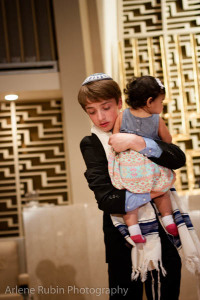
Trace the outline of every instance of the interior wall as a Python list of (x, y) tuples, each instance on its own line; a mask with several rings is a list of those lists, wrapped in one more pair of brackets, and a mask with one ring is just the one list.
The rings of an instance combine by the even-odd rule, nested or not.
[(73, 203), (78, 203), (93, 202), (93, 195), (89, 190), (86, 181), (84, 177), (85, 165), (82, 158), (79, 145), (82, 138), (86, 135), (90, 135), (90, 123), (88, 118), (78, 103), (77, 99), (78, 91), (82, 83), (86, 76), (86, 67), (84, 55), (84, 51), (82, 34), (78, 0), (71, 1), (61, 0), (54, 0), (55, 23), (56, 27), (56, 35), (58, 47), (58, 51), (60, 71), (60, 79), (63, 102), (63, 113), (65, 125), (66, 139), (66, 148), (68, 155), (68, 172), (70, 177), (71, 189), (71, 196), (73, 200)]
[(59, 72), (47, 73), (23, 73), (13, 74), (5, 75), (7, 74), (0, 75), (0, 101), (2, 101), (7, 93), (17, 93), (20, 100), (25, 99), (35, 99), (40, 97), (44, 98), (46, 93), (46, 97), (55, 97), (53, 96), (59, 97), (61, 96), (60, 91), (60, 79)]
[[(112, 75), (117, 73), (116, 71), (117, 65), (112, 63), (117, 53), (114, 49), (114, 44), (117, 40), (116, 36), (117, 28), (114, 24), (114, 17), (116, 9), (116, 1), (103, 1), (101, 4), (96, 1), (86, 0), (64, 1), (66, 0), (54, 0), (54, 5), (56, 32), (60, 71), (60, 81), (64, 107), (63, 106), (66, 134), (66, 144), (68, 155), (69, 169), (71, 184), (71, 192), (73, 203), (93, 202), (94, 195), (89, 190), (83, 174), (85, 170), (85, 165), (82, 158), (79, 147), (80, 141), (85, 135), (90, 134), (90, 128), (91, 124), (87, 116), (78, 103), (77, 98), (79, 88), (86, 76), (96, 72), (106, 72)], [(107, 12), (106, 18), (103, 16)], [(104, 39), (105, 43), (101, 44)], [(103, 59), (107, 57), (105, 62)], [(102, 11), (103, 15), (99, 12)]]
[(100, 36), (102, 51), (104, 70), (104, 72), (112, 76), (114, 80), (119, 82), (118, 67), (118, 4), (119, 0), (96, 0), (98, 20), (100, 33)]
[(100, 36), (100, 27), (101, 23), (98, 17), (98, 11), (96, 1), (90, 0), (79, 0), (81, 27), (83, 39), (84, 56), (85, 60), (86, 68), (86, 72), (87, 76), (88, 76), (94, 73), (104, 72), (103, 60), (102, 53), (102, 46)]

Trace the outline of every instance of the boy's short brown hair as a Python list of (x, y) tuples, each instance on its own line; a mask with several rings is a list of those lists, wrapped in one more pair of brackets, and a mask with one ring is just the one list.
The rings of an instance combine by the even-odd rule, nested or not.
[(81, 87), (78, 94), (78, 100), (83, 109), (85, 110), (85, 106), (87, 105), (88, 100), (92, 102), (101, 102), (99, 101), (115, 98), (117, 105), (121, 96), (121, 91), (119, 85), (113, 80), (98, 80), (100, 81), (96, 81), (90, 82), (82, 86)]

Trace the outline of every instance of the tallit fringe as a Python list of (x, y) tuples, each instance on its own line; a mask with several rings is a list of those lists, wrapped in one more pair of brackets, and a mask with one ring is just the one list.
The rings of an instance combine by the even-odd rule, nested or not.
[(157, 288), (158, 294), (158, 300), (160, 300), (161, 296), (161, 284), (160, 277), (160, 273), (158, 270), (158, 290)]
[(200, 272), (200, 262), (199, 258), (195, 257), (197, 256), (191, 256), (193, 257), (188, 257), (185, 259), (183, 258), (185, 265), (188, 270), (189, 271), (193, 274), (196, 275), (194, 274), (199, 274)]
[(148, 271), (152, 270), (156, 270), (159, 274), (161, 269), (161, 271), (163, 276), (166, 276), (167, 273), (162, 264), (162, 261), (160, 260), (145, 260), (141, 267), (136, 268), (132, 267), (132, 271), (131, 278), (133, 280), (137, 280), (139, 276), (142, 282), (143, 282), (147, 279), (147, 275)]
[(152, 294), (153, 300), (155, 300), (155, 293), (154, 284), (155, 282), (152, 271), (151, 272), (151, 277), (152, 283), (152, 287), (151, 291), (152, 289)]

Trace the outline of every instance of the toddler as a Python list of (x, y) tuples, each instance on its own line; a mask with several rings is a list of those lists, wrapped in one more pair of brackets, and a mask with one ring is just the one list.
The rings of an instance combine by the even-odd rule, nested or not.
[[(132, 150), (128, 150), (123, 152), (117, 153), (112, 149), (109, 158), (109, 172), (112, 183), (117, 189), (125, 189), (133, 193), (144, 193), (151, 192), (151, 197), (153, 198), (158, 210), (161, 214), (163, 223), (167, 232), (174, 236), (178, 235), (177, 227), (173, 220), (171, 202), (168, 191), (175, 181), (175, 173), (169, 169), (158, 165), (148, 159), (141, 154)], [(113, 133), (121, 132), (135, 134), (155, 140), (159, 139), (171, 144), (172, 138), (163, 119), (159, 115), (163, 109), (163, 103), (165, 96), (165, 88), (159, 79), (151, 76), (143, 76), (133, 79), (127, 86), (124, 93), (128, 95), (126, 103), (130, 106), (118, 115), (114, 128)], [(137, 216), (138, 208), (123, 216), (132, 240), (136, 243), (144, 243), (146, 240), (142, 235), (139, 225), (137, 222), (138, 218)]]

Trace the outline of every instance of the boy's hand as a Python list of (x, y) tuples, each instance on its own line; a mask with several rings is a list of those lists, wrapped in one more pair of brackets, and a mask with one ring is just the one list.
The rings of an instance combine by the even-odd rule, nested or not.
[(134, 135), (136, 134), (120, 133), (116, 133), (111, 136), (108, 143), (111, 145), (116, 152), (121, 152), (130, 149), (134, 150), (138, 152), (144, 149), (146, 146), (144, 139), (140, 136)]

